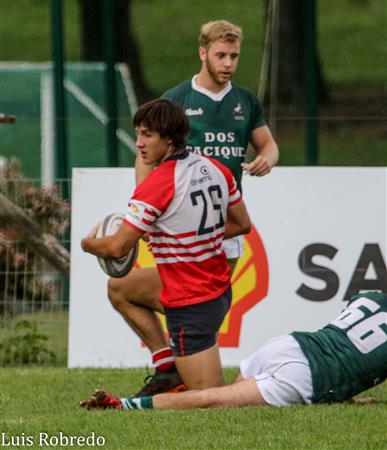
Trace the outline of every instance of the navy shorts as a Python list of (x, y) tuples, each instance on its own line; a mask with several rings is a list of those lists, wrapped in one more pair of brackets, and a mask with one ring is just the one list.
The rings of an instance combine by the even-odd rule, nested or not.
[(197, 304), (176, 308), (164, 308), (170, 339), (170, 345), (174, 356), (185, 356), (197, 353), (213, 346), (216, 342), (216, 336), (225, 316), (230, 308), (232, 295), (231, 292), (231, 286), (221, 296), (213, 300)]

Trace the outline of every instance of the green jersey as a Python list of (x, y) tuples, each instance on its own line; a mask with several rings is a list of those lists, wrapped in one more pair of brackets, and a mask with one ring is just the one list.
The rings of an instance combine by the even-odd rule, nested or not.
[(313, 403), (343, 401), (383, 381), (387, 376), (387, 294), (375, 293), (367, 293), (352, 297), (347, 306), (337, 318), (324, 328), (316, 332), (297, 332), (291, 333), (299, 344), (310, 364), (313, 386)]
[(218, 160), (231, 170), (237, 182), (238, 188), (241, 188), (242, 169), (241, 164), (245, 159), (246, 150), (253, 130), (266, 124), (261, 105), (256, 96), (248, 90), (230, 82), (224, 90), (217, 94), (211, 92), (198, 86), (194, 78), (182, 83), (164, 93), (162, 97), (172, 99), (181, 105), (189, 119), (190, 127), (190, 133), (187, 143), (187, 149), (195, 153), (211, 157)]

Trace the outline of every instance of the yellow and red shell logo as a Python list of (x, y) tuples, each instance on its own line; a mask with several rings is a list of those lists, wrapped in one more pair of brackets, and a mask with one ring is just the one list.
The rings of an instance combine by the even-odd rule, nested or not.
[[(218, 337), (218, 342), (221, 347), (238, 347), (239, 343), (241, 328), (244, 314), (266, 297), (268, 291), (269, 279), (269, 271), (268, 262), (265, 249), (262, 241), (256, 229), (252, 226), (250, 233), (244, 236), (244, 256), (240, 258), (237, 264), (232, 277), (232, 284), (233, 294), (231, 307), (221, 326)], [(152, 255), (149, 251), (145, 242), (140, 239), (140, 247), (136, 267), (155, 267), (155, 263)], [(165, 331), (166, 329), (165, 320), (164, 316), (160, 315)]]

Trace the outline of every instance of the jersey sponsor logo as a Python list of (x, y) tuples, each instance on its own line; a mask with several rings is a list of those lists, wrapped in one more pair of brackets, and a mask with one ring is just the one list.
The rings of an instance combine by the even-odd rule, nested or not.
[(200, 171), (204, 176), (205, 174), (205, 176), (209, 174), (209, 170), (207, 166), (203, 166), (201, 168), (200, 166)]
[(211, 132), (204, 132), (204, 141), (207, 143), (215, 142), (219, 143), (223, 143), (228, 142), (226, 143), (231, 143), (235, 142), (236, 137), (235, 136), (235, 132), (226, 132), (228, 133), (222, 132), (215, 133)]
[(188, 151), (197, 154), (211, 157), (228, 159), (233, 158), (244, 158), (245, 148), (243, 147), (232, 145), (236, 140), (235, 132), (220, 132), (216, 133), (212, 132), (204, 132), (203, 134), (204, 142), (210, 145), (194, 146), (189, 145), (186, 147)]
[[(258, 232), (253, 225), (251, 232), (244, 237), (244, 255), (238, 262), (232, 278), (233, 297), (231, 307), (220, 329), (218, 342), (221, 347), (238, 347), (240, 338), (243, 318), (244, 315), (267, 296), (269, 283), (269, 267), (265, 247)], [(149, 251), (145, 242), (141, 240), (139, 253), (136, 264), (137, 268), (148, 267), (155, 267), (155, 262), (152, 255)], [(160, 315), (160, 319), (166, 332), (166, 327), (165, 316)]]
[(245, 120), (245, 117), (243, 109), (241, 103), (239, 102), (235, 108), (233, 110), (233, 115), (235, 120)]
[(244, 158), (245, 149), (244, 147), (224, 146), (203, 146), (205, 147), (197, 146), (186, 146), (187, 150), (195, 154), (201, 155), (218, 158), (221, 157), (225, 159), (236, 158)]
[(212, 177), (211, 175), (207, 175), (197, 179), (192, 179), (191, 182), (191, 186), (202, 185), (204, 183), (212, 181)]
[(209, 168), (208, 170), (207, 166), (201, 166), (199, 170), (203, 176), (197, 179), (192, 179), (191, 182), (191, 186), (195, 186), (199, 184), (200, 185), (204, 183), (212, 181), (213, 178), (212, 177), (209, 173)]
[(144, 221), (139, 209), (137, 205), (133, 203), (130, 203), (129, 205), (128, 216), (141, 222), (143, 222)]
[(203, 115), (203, 109), (200, 107), (195, 109), (193, 108), (187, 108), (185, 111), (186, 115), (189, 116), (196, 116)]
[(130, 206), (130, 210), (133, 215), (136, 215), (140, 213), (138, 212), (140, 212), (138, 207), (135, 204), (131, 203)]

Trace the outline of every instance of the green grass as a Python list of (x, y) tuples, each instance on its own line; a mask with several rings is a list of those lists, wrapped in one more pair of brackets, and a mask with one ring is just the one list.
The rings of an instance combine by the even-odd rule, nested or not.
[[(7, 61), (47, 61), (52, 59), (51, 36), (50, 19), (51, 21), (51, 9), (50, 11), (51, 0), (0, 0), (0, 60)], [(65, 0), (63, 11), (65, 19), (64, 23), (65, 43), (65, 56), (70, 60), (80, 60), (80, 35), (78, 5), (78, 0)]]
[(385, 62), (387, 54), (386, 42), (387, 34), (387, 3), (383, 0), (319, 0), (318, 5), (318, 46), (326, 75), (329, 81), (333, 84), (343, 85), (345, 84), (384, 88), (386, 87), (386, 67)]
[[(265, 26), (265, 2), (261, 0), (239, 0), (237, 7), (234, 0), (219, 0), (215, 3), (204, 0), (149, 0), (145, 1), (135, 0), (133, 11), (134, 28), (139, 43), (147, 81), (156, 92), (162, 92), (184, 79), (191, 78), (199, 69), (199, 62), (197, 56), (197, 38), (201, 25), (207, 21), (222, 18), (232, 21), (243, 28), (245, 37), (242, 48), (239, 68), (234, 80), (248, 87), (253, 91), (257, 90), (262, 57)], [(385, 68), (386, 48), (386, 3), (382, 0), (359, 1), (347, 0), (319, 0), (318, 5), (318, 48), (321, 53), (323, 70), (329, 85), (344, 84), (384, 87), (386, 80)], [(155, 39), (160, 50), (155, 52)], [(173, 23), (173, 32), (166, 24)], [(146, 16), (146, 27), (143, 20)], [(173, 70), (165, 69), (173, 66)]]
[[(319, 149), (319, 165), (324, 166), (383, 166), (387, 165), (387, 156), (384, 132), (376, 125), (370, 125), (366, 121), (362, 124), (358, 123), (354, 126), (350, 120), (347, 121), (340, 121), (328, 127), (323, 121), (320, 122)], [(285, 127), (277, 131), (276, 137), (280, 150), (280, 165), (285, 166), (301, 166), (305, 164), (305, 154), (304, 129), (298, 122), (290, 123)]]
[(16, 324), (22, 321), (27, 321), (36, 324), (38, 333), (45, 336), (48, 339), (39, 343), (48, 350), (54, 352), (56, 359), (56, 364), (60, 366), (65, 366), (67, 363), (67, 350), (68, 328), (68, 311), (54, 311), (52, 312), (41, 312), (26, 314), (21, 314), (17, 315), (12, 318), (8, 318), (6, 323), (2, 323), (0, 327), (0, 343), (5, 343), (13, 336), (22, 334), (14, 330)]
[[(257, 90), (260, 66), (263, 48), (264, 26), (264, 2), (253, 0), (239, 0), (237, 7), (234, 1), (226, 0), (219, 0), (215, 2), (210, 2), (206, 0), (173, 0), (167, 1), (149, 0), (145, 2), (135, 1), (133, 12), (133, 23), (140, 48), (145, 71), (145, 76), (150, 87), (157, 92), (162, 92), (185, 79), (190, 78), (201, 69), (198, 57), (197, 42), (200, 28), (203, 23), (221, 18), (228, 20), (242, 27), (245, 37), (238, 71), (234, 80), (244, 85), (255, 91)], [(154, 43), (157, 38), (158, 49), (155, 51)], [(169, 23), (173, 25), (173, 33), (170, 26), (165, 25)], [(147, 17), (144, 27), (143, 17)]]
[[(0, 394), (2, 412), (1, 429), (8, 436), (32, 435), (36, 442), (39, 431), (53, 436), (61, 432), (65, 435), (89, 436), (93, 431), (98, 436), (103, 436), (106, 441), (104, 449), (224, 449), (271, 449), (275, 450), (286, 449), (373, 450), (386, 449), (387, 441), (384, 425), (387, 421), (387, 384), (380, 385), (369, 392), (384, 402), (373, 405), (325, 405), (309, 407), (300, 406), (280, 409), (272, 407), (210, 410), (172, 411), (85, 411), (78, 407), (79, 400), (89, 397), (94, 387), (104, 387), (119, 395), (129, 394), (136, 390), (142, 382), (144, 370), (134, 369), (129, 370), (42, 368), (4, 368), (1, 375), (2, 388)], [(228, 381), (235, 376), (236, 370), (226, 369)]]
[[(262, 53), (265, 21), (265, 2), (261, 0), (219, 0), (215, 2), (203, 0), (132, 0), (133, 26), (140, 48), (146, 78), (153, 89), (159, 93), (196, 72), (199, 67), (197, 55), (197, 38), (201, 24), (207, 21), (222, 18), (232, 21), (243, 27), (245, 35), (239, 70), (236, 80), (255, 91), (257, 87)], [(386, 3), (382, 0), (319, 0), (317, 4), (318, 18), (318, 47), (321, 53), (323, 68), (329, 82), (340, 85), (344, 84), (385, 87), (386, 29)], [(46, 61), (51, 59), (50, 31), (50, 0), (0, 0), (0, 60)], [(65, 57), (68, 61), (80, 60), (80, 33), (78, 0), (64, 0)]]

